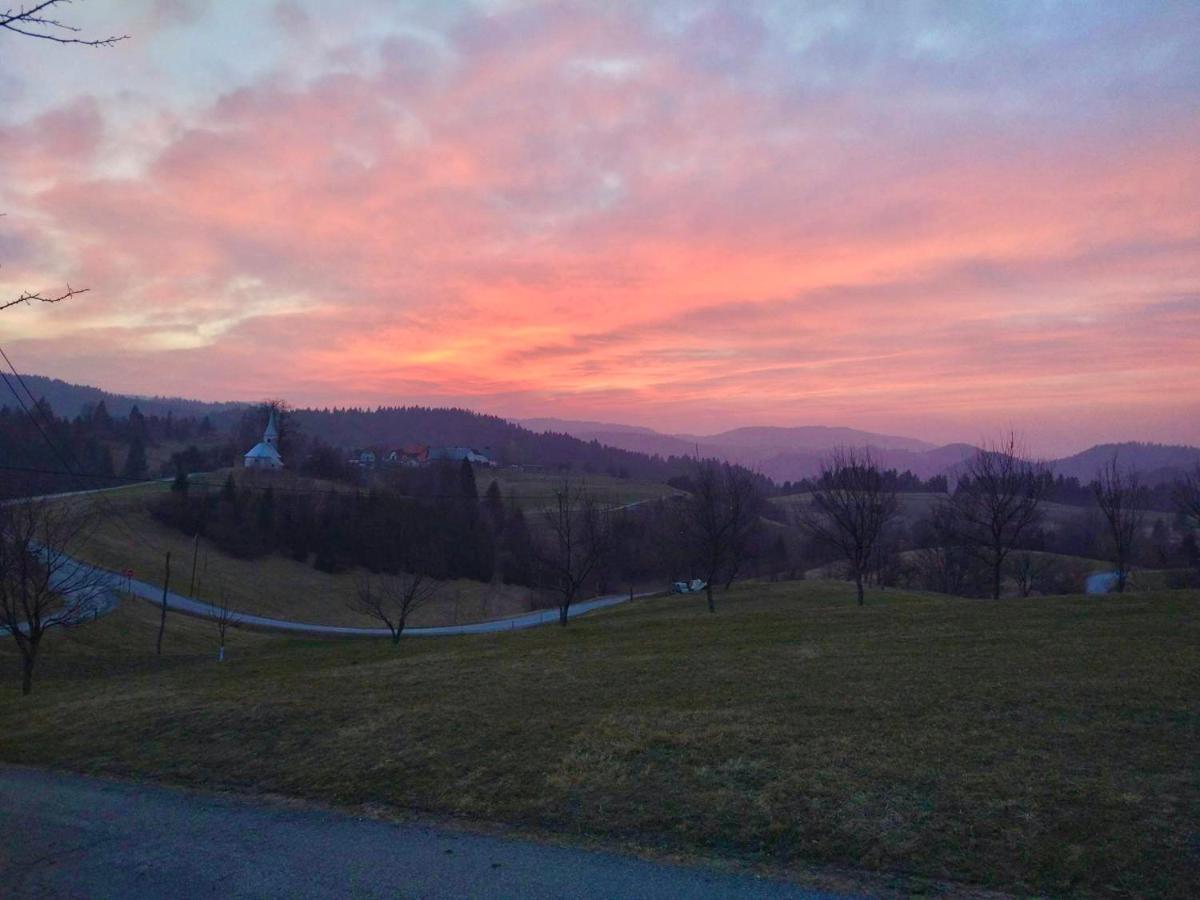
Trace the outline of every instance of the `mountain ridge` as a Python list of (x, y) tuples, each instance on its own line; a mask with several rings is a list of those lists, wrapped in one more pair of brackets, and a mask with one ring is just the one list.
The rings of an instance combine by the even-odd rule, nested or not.
[[(613, 450), (661, 458), (699, 456), (716, 458), (748, 467), (780, 483), (799, 480), (819, 473), (822, 460), (836, 445), (869, 447), (880, 466), (910, 471), (922, 478), (954, 473), (978, 448), (968, 443), (933, 444), (904, 436), (883, 434), (839, 426), (744, 426), (709, 435), (668, 434), (643, 426), (549, 417), (507, 419), (483, 413), (471, 413), (479, 418), (477, 441), (469, 424), (461, 423), (436, 437), (486, 445), (506, 438), (496, 430), (505, 421), (535, 436), (539, 432), (574, 438), (589, 447), (593, 442)], [(135, 404), (146, 415), (211, 416), (214, 420), (231, 421), (241, 411), (256, 404), (236, 401), (213, 402), (180, 398), (123, 394), (40, 375), (23, 375), (33, 394), (45, 398), (59, 415), (75, 417), (88, 405), (104, 401), (111, 414), (124, 417)], [(1200, 462), (1200, 448), (1184, 445), (1138, 442), (1103, 443), (1046, 463), (1058, 474), (1088, 482), (1115, 452), (1122, 463), (1138, 470), (1147, 484), (1169, 481)], [(407, 436), (393, 433), (384, 425), (362, 422), (337, 437), (363, 442), (403, 443)], [(324, 410), (298, 408), (297, 415), (316, 424)], [(562, 452), (571, 452), (569, 443), (555, 442)], [(581, 448), (578, 453), (590, 458), (592, 452)]]

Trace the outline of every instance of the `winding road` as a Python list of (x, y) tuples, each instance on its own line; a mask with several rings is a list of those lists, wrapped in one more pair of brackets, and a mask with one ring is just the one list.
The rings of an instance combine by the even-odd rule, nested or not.
[[(458, 625), (417, 627), (406, 627), (403, 637), (468, 635), (517, 631), (557, 622), (559, 618), (558, 608), (552, 608), (505, 618)], [(338, 637), (391, 638), (391, 632), (384, 628), (321, 625), (234, 612), (230, 616), (231, 625), (319, 636)], [(92, 619), (111, 611), (118, 605), (120, 594), (127, 591), (158, 606), (162, 601), (162, 587), (134, 579), (128, 580), (116, 573), (104, 572), (111, 584), (111, 591), (93, 601), (87, 612)], [(220, 609), (185, 595), (167, 591), (167, 609), (203, 618), (216, 619), (220, 614)], [(603, 596), (573, 604), (567, 614), (571, 618), (629, 601), (629, 594)], [(634, 594), (634, 598), (653, 596), (654, 592)], [(6, 634), (8, 629), (0, 626), (0, 635)]]
[[(416, 627), (406, 627), (402, 636), (444, 636), (497, 633), (522, 630), (557, 622), (560, 614), (557, 607), (509, 617), (459, 625)], [(230, 616), (231, 625), (328, 637), (392, 637), (387, 628), (321, 625), (234, 612)], [(161, 586), (134, 579), (127, 579), (118, 573), (99, 569), (111, 582), (111, 591), (93, 601), (87, 611), (93, 619), (110, 611), (118, 605), (120, 594), (127, 592), (160, 606), (163, 599)], [(658, 591), (632, 594), (612, 594), (574, 603), (567, 614), (569, 619), (638, 598), (654, 596)], [(222, 614), (218, 608), (188, 596), (168, 591), (166, 601), (168, 609), (199, 617), (214, 619)], [(31, 500), (48, 500), (110, 492), (171, 480), (159, 479), (114, 487), (84, 490), (27, 498)], [(618, 508), (627, 509), (648, 501), (638, 500)], [(6, 634), (8, 629), (0, 627), (0, 635)], [(77, 561), (74, 565), (82, 567), (87, 564)]]
[[(558, 608), (553, 608), (506, 618), (459, 625), (418, 627), (407, 627), (402, 636), (440, 636), (494, 633), (522, 630), (556, 622), (559, 617)], [(391, 633), (385, 628), (334, 626), (298, 622), (235, 612), (231, 616), (231, 623), (235, 625), (298, 633), (336, 637), (390, 637)], [(167, 592), (167, 609), (207, 618), (215, 618), (221, 613), (216, 607), (190, 597), (172, 592)], [(116, 590), (128, 589), (137, 596), (159, 605), (162, 600), (162, 587), (136, 580), (127, 581), (113, 572), (111, 576)], [(569, 611), (569, 618), (629, 601), (629, 594), (603, 596), (573, 604)], [(652, 592), (633, 595), (637, 597), (652, 596)]]

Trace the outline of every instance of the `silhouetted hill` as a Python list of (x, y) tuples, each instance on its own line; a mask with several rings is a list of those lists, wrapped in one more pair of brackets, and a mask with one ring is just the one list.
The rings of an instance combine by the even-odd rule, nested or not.
[[(696, 439), (714, 445), (763, 450), (825, 450), (839, 445), (920, 452), (934, 449), (936, 445), (912, 438), (870, 432), (844, 427), (816, 426), (782, 427), (770, 426), (751, 426), (731, 430)], [(691, 438), (686, 435), (679, 435), (686, 440)]]
[[(103, 401), (110, 414), (116, 417), (126, 417), (135, 404), (144, 415), (196, 417), (201, 418), (206, 415), (217, 416), (245, 408), (251, 404), (232, 402), (213, 403), (174, 397), (144, 396), (113, 393), (94, 387), (69, 383), (59, 379), (36, 375), (21, 375), (35, 397), (44, 398), (57, 415), (69, 418), (77, 417), (87, 406), (94, 406)], [(5, 392), (0, 395), (0, 405), (14, 405), (13, 397)]]
[(1091, 481), (1101, 467), (1110, 462), (1115, 453), (1120, 465), (1139, 472), (1143, 482), (1152, 485), (1173, 480), (1182, 473), (1200, 464), (1200, 448), (1183, 445), (1170, 445), (1134, 442), (1096, 445), (1080, 453), (1052, 462), (1056, 473), (1079, 478), (1084, 483)]
[[(822, 459), (836, 446), (869, 447), (880, 466), (910, 472), (923, 479), (956, 472), (977, 448), (961, 442), (938, 447), (913, 438), (829, 426), (745, 427), (707, 436), (662, 434), (646, 427), (543, 417), (516, 422), (463, 409), (418, 407), (387, 407), (372, 409), (296, 409), (294, 418), (304, 434), (341, 448), (392, 448), (412, 443), (472, 447), (487, 451), (500, 462), (591, 471), (663, 480), (686, 471), (694, 454), (741, 464), (777, 482), (794, 481), (819, 473)], [(35, 396), (44, 397), (60, 416), (72, 417), (103, 400), (112, 416), (125, 417), (135, 403), (146, 416), (210, 417), (219, 430), (234, 429), (250, 404), (235, 402), (215, 403), (168, 397), (125, 395), (28, 374), (24, 377)], [(1080, 453), (1048, 462), (1055, 472), (1088, 483), (1116, 451), (1122, 464), (1138, 471), (1148, 486), (1170, 481), (1200, 463), (1200, 447), (1129, 442), (1098, 445)]]

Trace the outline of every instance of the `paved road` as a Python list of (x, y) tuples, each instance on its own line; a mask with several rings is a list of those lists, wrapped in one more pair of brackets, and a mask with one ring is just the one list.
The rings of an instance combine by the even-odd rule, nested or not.
[[(404, 636), (440, 636), (507, 632), (521, 630), (557, 622), (559, 614), (556, 607), (507, 618), (459, 625), (405, 628)], [(280, 631), (334, 637), (391, 637), (388, 629), (342, 626), (332, 626), (292, 621), (235, 612), (230, 619), (233, 624)], [(106, 613), (117, 605), (118, 596), (126, 591), (158, 604), (162, 603), (162, 587), (134, 579), (128, 580), (116, 573), (106, 573), (114, 591), (105, 593), (105, 598), (96, 602), (91, 610), (93, 617)], [(175, 592), (167, 592), (167, 605), (169, 609), (207, 618), (216, 618), (220, 613), (214, 606)], [(595, 610), (617, 605), (630, 599), (629, 594), (613, 594), (573, 604), (568, 614), (570, 619)], [(47, 495), (30, 499), (49, 499), (109, 492), (156, 482), (139, 482), (131, 485)], [(648, 501), (640, 500), (617, 508), (627, 509)], [(654, 592), (634, 594), (639, 597), (653, 596)]]
[[(439, 636), (504, 632), (520, 630), (556, 622), (560, 613), (555, 608), (502, 619), (450, 626), (410, 627), (405, 629), (404, 636)], [(235, 624), (288, 632), (345, 637), (391, 637), (388, 629), (313, 624), (240, 613), (234, 613), (231, 620)], [(218, 616), (218, 610), (211, 605), (184, 595), (168, 591), (167, 600), (168, 608), (208, 618)], [(610, 607), (629, 600), (628, 593), (601, 597), (573, 604), (569, 611), (570, 619), (594, 610)], [(134, 579), (128, 583), (118, 575), (113, 574), (114, 584), (122, 589), (128, 587), (135, 595), (159, 604), (162, 599), (162, 587)], [(647, 592), (634, 597), (652, 596)]]
[(690, 866), (657, 863), (610, 853), (551, 846), (512, 838), (478, 835), (427, 825), (386, 823), (337, 813), (166, 788), (0, 766), (0, 893), (12, 898), (239, 898), (396, 897), (415, 898), (698, 898), (782, 898), (812, 900), (835, 897), (784, 882)]

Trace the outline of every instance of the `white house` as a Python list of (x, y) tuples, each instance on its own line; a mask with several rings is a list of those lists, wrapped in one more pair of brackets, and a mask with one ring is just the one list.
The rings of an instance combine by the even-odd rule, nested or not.
[(244, 455), (244, 468), (268, 469), (276, 470), (283, 468), (283, 462), (277, 448), (278, 434), (275, 412), (272, 408), (262, 441)]

